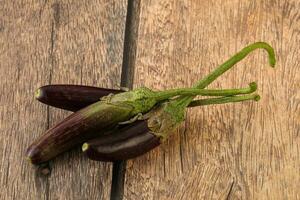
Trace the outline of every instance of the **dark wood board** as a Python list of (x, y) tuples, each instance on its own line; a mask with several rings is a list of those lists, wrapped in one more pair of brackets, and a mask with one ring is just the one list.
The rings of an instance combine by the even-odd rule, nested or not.
[(32, 1), (1, 1), (0, 6), (0, 103), (0, 127), (1, 133), (0, 137), (1, 145), (0, 149), (1, 167), (0, 183), (1, 199), (31, 199), (109, 199), (110, 194), (111, 174), (112, 163), (91, 162), (80, 153), (80, 148), (61, 155), (51, 163), (52, 171), (51, 175), (46, 177), (40, 175), (34, 167), (25, 160), (24, 155), (27, 146), (48, 128), (64, 118), (71, 113), (48, 107), (34, 100), (34, 90), (43, 85), (63, 83), (70, 84), (82, 84), (113, 88), (118, 88), (120, 84), (122, 62), (127, 1), (74, 1), (41, 1), (36, 0)]

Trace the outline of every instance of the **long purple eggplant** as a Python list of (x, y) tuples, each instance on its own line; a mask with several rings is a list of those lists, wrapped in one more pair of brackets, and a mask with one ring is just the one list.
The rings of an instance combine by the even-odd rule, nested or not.
[(116, 94), (124, 91), (119, 90), (103, 88), (89, 86), (77, 85), (67, 85), (63, 84), (61, 85), (49, 85), (43, 86), (36, 90), (35, 94), (35, 98), (41, 102), (48, 105), (59, 108), (71, 111), (77, 111), (98, 101), (103, 97), (112, 94)]
[(87, 154), (89, 158), (93, 160), (108, 161), (113, 161), (133, 158), (143, 154), (149, 151), (154, 148), (160, 144), (160, 138), (154, 135), (149, 128), (146, 120), (141, 120), (128, 125), (118, 130), (113, 133), (90, 141), (86, 143), (82, 146), (83, 151)]
[(132, 108), (130, 105), (114, 104), (107, 104), (100, 101), (72, 114), (61, 122), (50, 129), (44, 134), (43, 134), (34, 142), (28, 147), (26, 154), (27, 158), (34, 164), (38, 164), (49, 160), (55, 157), (61, 153), (68, 150), (77, 145), (81, 144), (88, 139), (91, 139), (100, 135), (103, 131), (114, 127), (118, 122), (127, 120), (129, 118)]

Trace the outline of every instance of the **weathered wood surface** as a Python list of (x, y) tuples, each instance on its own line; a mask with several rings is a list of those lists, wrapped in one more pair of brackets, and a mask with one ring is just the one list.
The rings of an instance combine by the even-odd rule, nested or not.
[(26, 1), (8, 1), (0, 1), (0, 112), (0, 159), (0, 199), (8, 200), (13, 199), (37, 199), (109, 199), (111, 176), (111, 164), (107, 164), (89, 161), (79, 153), (79, 149), (63, 155), (54, 160), (51, 164), (53, 168), (51, 176), (45, 177), (38, 175), (35, 168), (30, 165), (24, 158), (24, 154), (26, 147), (49, 127), (66, 117), (69, 113), (50, 108), (35, 101), (33, 95), (35, 90), (41, 85), (59, 83), (83, 84), (114, 88), (118, 87), (120, 83), (123, 45), (127, 0), (108, 1), (104, 0), (98, 1), (46, 1), (42, 0)]
[(125, 192), (125, 199), (271, 199), (300, 199), (300, 151), (300, 92), (300, 49), (300, 2), (296, 0), (241, 1), (235, 0), (216, 1), (204, 0), (200, 1), (184, 0), (150, 0), (141, 2), (139, 10), (140, 21), (139, 25), (134, 87), (145, 86), (157, 89), (191, 86), (197, 80), (205, 75), (246, 45), (256, 41), (267, 41), (276, 49), (278, 62), (275, 70), (268, 67), (267, 54), (262, 51), (256, 51), (209, 87), (211, 88), (242, 87), (253, 81), (258, 81), (258, 92), (262, 97), (258, 103), (251, 102), (195, 108), (188, 111), (186, 122), (160, 147), (141, 157), (128, 162)]
[[(163, 145), (146, 155), (128, 162), (125, 191), (125, 199), (270, 199), (300, 199), (300, 151), (300, 98), (299, 94), (300, 80), (300, 46), (300, 2), (296, 0), (272, 1), (208, 1), (177, 0), (169, 1), (150, 0), (148, 1), (136, 1), (133, 31), (131, 36), (132, 45), (137, 47), (128, 63), (135, 65), (134, 87), (143, 85), (158, 89), (192, 86), (195, 81), (207, 74), (218, 65), (249, 43), (260, 40), (269, 42), (276, 50), (278, 62), (275, 70), (268, 67), (266, 53), (258, 50), (213, 84), (211, 88), (241, 87), (252, 81), (257, 81), (262, 99), (257, 103), (251, 102), (195, 108), (188, 111), (186, 121)], [(49, 127), (69, 114), (37, 103), (32, 96), (37, 87), (51, 83), (67, 83), (95, 85), (106, 87), (118, 87), (120, 80), (126, 8), (126, 1), (10, 1), (0, 1), (0, 142), (0, 199), (108, 199), (111, 180), (111, 165), (89, 161), (76, 150), (67, 153), (54, 160), (51, 164), (53, 168), (51, 176), (43, 177), (24, 159), (24, 151), (29, 144)]]

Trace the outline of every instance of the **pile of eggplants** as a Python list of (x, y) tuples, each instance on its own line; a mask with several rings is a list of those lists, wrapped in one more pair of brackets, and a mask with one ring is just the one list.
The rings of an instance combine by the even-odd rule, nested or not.
[[(137, 157), (151, 150), (167, 139), (172, 132), (185, 120), (185, 108), (208, 105), (247, 101), (252, 100), (257, 101), (260, 99), (259, 95), (254, 93), (257, 88), (256, 82), (250, 83), (248, 87), (235, 89), (204, 89), (211, 83), (250, 53), (256, 49), (263, 49), (267, 51), (270, 65), (275, 67), (275, 56), (273, 48), (265, 42), (256, 42), (246, 47), (225, 62), (208, 75), (199, 81), (191, 88), (180, 88), (161, 91), (154, 91), (145, 87), (139, 88), (129, 91), (108, 89), (88, 86), (72, 85), (50, 85), (44, 86), (38, 89), (35, 94), (36, 99), (45, 104), (66, 110), (73, 111), (73, 113), (48, 130), (33, 142), (27, 149), (26, 156), (31, 163), (36, 164), (41, 164), (54, 158), (60, 154), (80, 145), (85, 155), (92, 160), (107, 161), (125, 160)], [(203, 99), (193, 100), (197, 96), (205, 96)]]

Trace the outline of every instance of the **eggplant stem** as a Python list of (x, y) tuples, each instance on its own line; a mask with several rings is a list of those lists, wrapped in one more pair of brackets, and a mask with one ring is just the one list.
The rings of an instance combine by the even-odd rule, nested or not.
[[(260, 48), (266, 50), (268, 54), (269, 61), (270, 67), (274, 67), (276, 62), (274, 50), (270, 45), (264, 42), (258, 42), (251, 44), (244, 48), (233, 56), (204, 78), (199, 81), (198, 82), (193, 88), (197, 88), (202, 89), (206, 87), (220, 76), (227, 71), (237, 63), (247, 56), (250, 53), (255, 50)], [(195, 96), (183, 96), (176, 100), (176, 104), (181, 106), (184, 107), (188, 106)]]
[(269, 60), (269, 63), (271, 67), (275, 67), (276, 60), (275, 57), (274, 49), (268, 44), (264, 42), (256, 42), (244, 48), (229, 59), (208, 75), (203, 79), (200, 80), (195, 86), (195, 87), (199, 88), (203, 88), (210, 84), (211, 83), (221, 75), (227, 71), (237, 63), (246, 57), (248, 54), (257, 49), (263, 49), (267, 51)]
[(242, 94), (249, 94), (255, 92), (257, 88), (257, 84), (255, 82), (251, 82), (247, 88), (231, 89), (206, 89), (188, 88), (184, 88), (174, 89), (158, 92), (156, 92), (155, 97), (157, 101), (159, 101), (167, 99), (171, 97), (182, 95), (188, 95), (215, 96), (230, 96)]
[(257, 94), (251, 94), (247, 95), (237, 96), (224, 97), (216, 98), (212, 98), (196, 100), (192, 101), (188, 106), (189, 107), (194, 107), (207, 105), (220, 104), (228, 103), (239, 102), (247, 101), (251, 100), (258, 101), (260, 100), (260, 96)]

